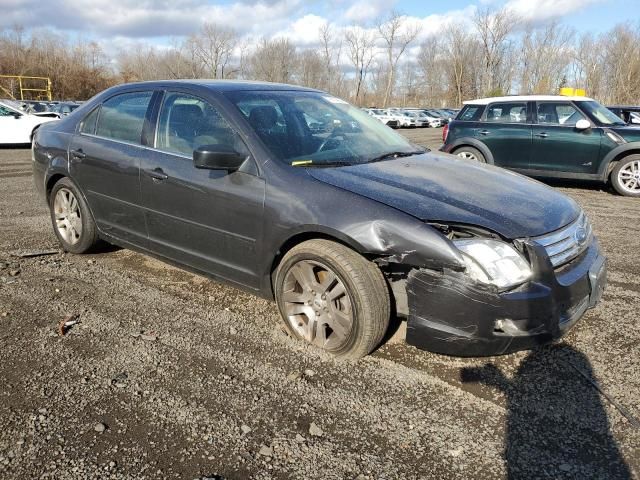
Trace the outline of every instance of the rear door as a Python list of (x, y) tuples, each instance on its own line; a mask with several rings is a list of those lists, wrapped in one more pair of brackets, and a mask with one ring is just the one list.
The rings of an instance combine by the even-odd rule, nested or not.
[(144, 157), (141, 166), (142, 198), (146, 213), (150, 248), (161, 255), (192, 267), (247, 286), (258, 288), (260, 279), (258, 272), (258, 241), (262, 234), (265, 181), (259, 176), (253, 158), (247, 162), (255, 168), (231, 173), (225, 170), (196, 169), (193, 163), (193, 151), (201, 145), (223, 144), (250, 155), (241, 137), (224, 116), (216, 104), (186, 92), (168, 91), (164, 95), (157, 122), (157, 130), (153, 155)]
[(69, 157), (71, 177), (78, 183), (85, 194), (97, 224), (101, 231), (139, 246), (146, 246), (146, 225), (141, 203), (139, 172), (141, 159), (148, 152), (143, 145), (143, 132), (149, 128), (149, 119), (153, 91), (135, 91), (115, 95), (90, 112), (80, 124), (79, 128), (70, 145)]
[(592, 124), (591, 128), (584, 130), (577, 130), (575, 126), (577, 121), (583, 119), (589, 119), (577, 109), (571, 101), (552, 101), (536, 102), (536, 118), (537, 124), (533, 128), (533, 148), (529, 167), (533, 170), (547, 171), (559, 173), (597, 173), (602, 132), (601, 128)]
[(528, 169), (532, 143), (532, 127), (528, 120), (528, 107), (527, 102), (501, 102), (488, 105), (485, 111), (483, 120), (475, 131), (475, 136), (488, 147), (492, 154), (495, 165), (508, 168), (519, 169)]

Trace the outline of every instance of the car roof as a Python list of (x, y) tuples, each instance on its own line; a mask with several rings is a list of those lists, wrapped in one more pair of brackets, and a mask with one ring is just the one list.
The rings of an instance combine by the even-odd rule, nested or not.
[(148, 86), (154, 88), (187, 85), (196, 85), (206, 87), (218, 91), (255, 91), (257, 90), (270, 91), (278, 90), (283, 91), (309, 91), (320, 92), (320, 90), (288, 84), (255, 81), (235, 80), (192, 79), (181, 79), (179, 80), (164, 80), (137, 82), (122, 84), (115, 87)]
[(512, 95), (514, 96), (490, 97), (467, 101), (462, 102), (466, 104), (486, 105), (490, 103), (501, 102), (526, 101), (552, 101), (556, 100), (581, 101), (594, 101), (591, 98), (582, 96), (573, 96), (551, 95)]

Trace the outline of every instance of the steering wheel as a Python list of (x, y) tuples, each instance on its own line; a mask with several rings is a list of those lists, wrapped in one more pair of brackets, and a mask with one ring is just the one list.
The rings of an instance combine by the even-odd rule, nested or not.
[(320, 144), (315, 153), (318, 153), (324, 151), (325, 146), (331, 142), (337, 139), (337, 137), (344, 137), (344, 134), (338, 129), (334, 129), (330, 135)]

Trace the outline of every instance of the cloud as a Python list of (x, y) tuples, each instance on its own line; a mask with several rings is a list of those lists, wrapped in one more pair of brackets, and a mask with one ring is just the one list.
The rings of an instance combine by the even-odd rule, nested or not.
[(601, 2), (605, 0), (565, 0), (561, 1), (555, 0), (509, 0), (504, 6), (509, 9), (519, 16), (522, 20), (536, 24), (547, 22), (587, 8), (593, 4)]
[(396, 0), (359, 0), (353, 4), (344, 12), (343, 17), (346, 21), (357, 23), (361, 23), (373, 20), (383, 15), (383, 13), (390, 11), (396, 2)]
[(82, 31), (101, 36), (113, 36), (118, 35), (136, 38), (178, 36), (187, 35), (197, 30), (204, 21), (217, 22), (235, 27), (241, 32), (274, 31), (285, 26), (291, 16), (298, 14), (303, 4), (303, 0), (244, 0), (224, 5), (216, 5), (204, 0), (51, 0), (2, 0), (3, 5), (9, 3), (9, 8), (3, 8), (3, 14), (0, 18), (0, 27), (19, 25), (26, 27), (41, 27), (45, 26), (68, 31)]
[(296, 20), (285, 29), (278, 32), (273, 35), (275, 37), (285, 37), (292, 41), (295, 45), (304, 45), (304, 46), (317, 44), (319, 40), (319, 30), (328, 23), (328, 20), (317, 15), (312, 14), (308, 14)]

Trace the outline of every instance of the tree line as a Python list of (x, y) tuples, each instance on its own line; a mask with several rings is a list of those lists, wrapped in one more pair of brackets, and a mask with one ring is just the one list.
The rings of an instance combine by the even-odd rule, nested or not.
[[(579, 33), (557, 21), (541, 25), (525, 22), (509, 9), (479, 9), (469, 21), (445, 24), (438, 34), (424, 36), (419, 23), (395, 11), (374, 23), (341, 27), (325, 24), (319, 29), (313, 46), (302, 46), (285, 37), (251, 39), (229, 27), (206, 21), (199, 30), (165, 48), (143, 43), (109, 56), (97, 41), (71, 41), (64, 35), (50, 31), (29, 31), (16, 27), (0, 31), (0, 74), (44, 76), (51, 78), (55, 98), (83, 100), (113, 84), (132, 81), (183, 78), (245, 79), (298, 84), (324, 90), (362, 106), (460, 106), (465, 99), (508, 94), (554, 94), (563, 86), (584, 88), (588, 95), (606, 104), (640, 104), (640, 26), (623, 23), (602, 34)], [(4, 81), (0, 85), (15, 91), (16, 86)]]

